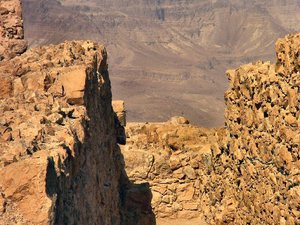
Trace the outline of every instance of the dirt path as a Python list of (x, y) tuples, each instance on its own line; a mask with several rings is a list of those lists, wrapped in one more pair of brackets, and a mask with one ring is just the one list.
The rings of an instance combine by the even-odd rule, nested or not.
[(156, 224), (159, 225), (209, 225), (204, 221), (205, 220), (201, 218), (197, 218), (195, 219), (164, 219), (157, 219)]

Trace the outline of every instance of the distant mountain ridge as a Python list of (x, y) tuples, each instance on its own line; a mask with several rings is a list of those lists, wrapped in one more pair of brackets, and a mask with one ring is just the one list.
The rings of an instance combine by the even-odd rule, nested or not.
[(164, 121), (170, 116), (182, 114), (191, 119), (195, 123), (207, 126), (219, 126), (223, 124), (223, 113), (224, 109), (223, 94), (227, 86), (225, 75), (225, 70), (238, 65), (259, 59), (268, 60), (274, 60), (274, 43), (277, 38), (300, 30), (300, 0), (281, 1), (277, 0), (250, 1), (242, 0), (205, 0), (201, 1), (191, 0), (121, 0), (90, 0), (86, 1), (62, 0), (23, 0), (25, 31), (25, 36), (31, 46), (60, 42), (66, 39), (92, 39), (105, 43), (110, 53), (111, 78), (113, 83), (113, 93), (115, 98), (124, 99), (127, 104), (129, 121)]

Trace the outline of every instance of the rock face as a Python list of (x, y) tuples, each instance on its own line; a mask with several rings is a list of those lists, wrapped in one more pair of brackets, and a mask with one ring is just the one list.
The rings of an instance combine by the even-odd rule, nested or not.
[[(227, 108), (225, 115), (226, 127), (217, 129), (194, 128), (185, 117), (175, 117), (164, 123), (129, 124), (125, 135), (124, 127), (126, 123), (124, 102), (118, 101), (113, 104), (107, 62), (107, 54), (104, 47), (91, 41), (75, 41), (32, 49), (19, 56), (15, 53), (11, 54), (10, 39), (6, 39), (3, 45), (8, 56), (0, 64), (0, 224), (55, 224), (154, 225), (155, 221), (153, 210), (158, 218), (192, 218), (204, 215), (208, 224), (269, 224), (292, 225), (300, 224), (299, 208), (300, 204), (300, 154), (300, 116), (299, 112), (300, 98), (300, 59), (300, 33), (278, 40), (276, 44), (277, 64), (259, 62), (226, 72), (231, 85), (225, 95)], [(2, 1), (1, 16), (13, 15), (17, 10), (6, 11), (15, 1)], [(123, 156), (117, 143), (125, 144), (127, 140), (127, 145), (122, 147)], [(11, 20), (18, 24), (11, 27), (18, 27), (19, 20)]]
[[(31, 50), (22, 55), (0, 65), (0, 71), (10, 77), (12, 85), (7, 90), (6, 97), (0, 101), (1, 117), (0, 187), (1, 205), (0, 217), (2, 224), (10, 224), (14, 222), (21, 224), (121, 224), (120, 198), (119, 194), (122, 171), (122, 164), (120, 158), (120, 152), (116, 143), (116, 132), (114, 128), (114, 115), (111, 104), (110, 83), (107, 70), (105, 49), (97, 44), (88, 42), (74, 42)], [(84, 75), (86, 66), (86, 78), (84, 92), (84, 105), (69, 104), (70, 95), (74, 92), (62, 86), (62, 81), (71, 74), (70, 79), (76, 80), (76, 76)], [(23, 72), (14, 75), (15, 70)]]
[[(117, 143), (125, 144), (124, 127), (126, 123), (124, 102), (118, 101), (114, 103), (115, 113), (113, 110), (111, 88), (107, 63), (107, 54), (104, 47), (91, 41), (73, 41), (57, 45), (47, 46), (32, 49), (12, 59), (7, 58), (0, 63), (0, 116), (0, 225), (15, 224), (60, 224), (147, 225), (155, 224), (154, 216), (150, 205), (152, 196), (148, 184), (140, 184), (134, 185), (130, 183), (124, 170), (124, 161)], [(5, 52), (10, 52), (9, 45), (2, 45), (7, 48)], [(10, 40), (4, 42), (9, 44)]]
[[(117, 144), (125, 142), (124, 134), (125, 118), (124, 103), (120, 101), (115, 103), (115, 113), (112, 107), (112, 96), (107, 61), (107, 54), (104, 47), (91, 41), (76, 41), (29, 50), (20, 56), (16, 56), (18, 52), (11, 52), (10, 44), (15, 40), (3, 39), (5, 58), (0, 63), (0, 116), (0, 225), (15, 224), (82, 224), (125, 225), (137, 224), (144, 225), (151, 225), (155, 223), (150, 203), (152, 196), (147, 184), (133, 185), (129, 182), (124, 169), (123, 157)], [(7, 12), (1, 9), (9, 21), (17, 23), (11, 27), (18, 27), (20, 20), (14, 18), (14, 14), (19, 7)], [(13, 7), (15, 1), (0, 1), (4, 5)], [(148, 196), (140, 201), (135, 201), (142, 196)]]
[(27, 48), (27, 41), (23, 40), (24, 36), (23, 26), (22, 13), (21, 7), (20, 0), (2, 0), (0, 3), (0, 61), (7, 60), (12, 58), (25, 52)]

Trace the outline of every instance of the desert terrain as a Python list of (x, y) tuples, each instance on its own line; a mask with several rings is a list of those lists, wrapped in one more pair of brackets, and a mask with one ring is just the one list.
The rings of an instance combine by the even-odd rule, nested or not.
[(274, 44), (277, 38), (300, 30), (300, 2), (296, 0), (264, 0), (260, 1), (234, 0), (227, 1), (219, 0), (110, 0), (23, 0), (25, 35), (30, 47), (46, 44), (56, 44), (66, 40), (89, 39), (103, 43), (107, 48), (109, 55), (109, 65), (112, 83), (113, 99), (125, 99), (128, 121), (165, 121), (172, 116), (183, 115), (190, 119), (192, 123), (210, 127), (222, 126), (224, 122), (224, 106), (223, 96), (228, 84), (225, 75), (225, 71), (238, 65), (259, 60), (257, 59), (275, 61)]
[[(0, 3), (0, 225), (82, 224), (93, 225), (199, 225), (210, 224), (223, 225), (266, 224), (295, 225), (300, 224), (299, 206), (300, 202), (300, 90), (300, 33), (286, 35), (276, 41), (274, 48), (275, 63), (263, 61), (268, 54), (269, 43), (264, 37), (272, 30), (276, 33), (285, 29), (279, 24), (296, 27), (297, 16), (291, 13), (300, 5), (296, 2), (277, 1), (244, 3), (240, 1), (213, 1), (207, 2), (179, 1), (101, 2), (100, 7), (94, 1), (60, 2), (36, 2), (37, 12), (31, 14), (30, 20), (39, 15), (38, 23), (49, 25), (45, 31), (32, 25), (32, 30), (48, 38), (31, 40), (29, 50), (25, 39), (20, 0), (6, 0)], [(189, 97), (184, 81), (189, 82), (189, 89), (198, 78), (204, 89), (213, 93), (210, 101), (205, 95), (198, 101), (213, 108), (216, 94), (205, 77), (190, 75), (176, 78), (176, 74), (157, 74), (152, 71), (184, 68), (189, 69), (214, 70), (216, 64), (208, 62), (202, 67), (183, 63), (197, 61), (198, 57), (186, 40), (186, 36), (179, 35), (180, 46), (168, 41), (151, 44), (141, 44), (138, 40), (145, 40), (155, 34), (152, 24), (163, 27), (167, 17), (171, 25), (159, 30), (163, 37), (167, 37), (168, 27), (175, 31), (183, 30), (174, 21), (183, 21), (186, 28), (193, 20), (182, 20), (186, 6), (197, 13), (230, 6), (229, 15), (236, 15), (237, 11), (244, 9), (244, 17), (236, 16), (229, 21), (232, 25), (242, 23), (252, 9), (264, 15), (255, 14), (249, 21), (263, 18), (263, 27), (257, 26), (244, 37), (251, 45), (247, 45), (238, 38), (238, 31), (224, 25), (225, 17), (217, 19), (229, 36), (215, 36), (211, 27), (209, 37), (203, 38), (201, 31), (192, 43), (202, 47), (204, 58), (214, 53), (223, 60), (235, 54), (235, 60), (226, 62), (233, 65), (246, 55), (251, 58), (255, 51), (263, 60), (238, 66), (225, 72), (228, 86), (224, 94), (224, 124), (217, 128), (194, 126), (184, 115), (185, 111), (194, 112), (186, 106), (192, 102), (182, 101), (181, 96)], [(128, 101), (134, 100), (135, 86), (140, 88), (140, 101), (147, 97), (151, 100), (161, 87), (161, 95), (168, 94), (178, 95), (176, 107), (169, 110), (174, 114), (179, 106), (181, 113), (162, 122), (138, 122), (138, 116), (161, 120), (164, 113), (171, 114), (162, 107), (172, 107), (172, 98), (162, 105), (160, 95), (156, 107), (164, 112), (156, 115), (155, 108), (147, 103), (131, 102), (127, 111), (123, 100), (112, 101), (113, 91), (117, 76), (110, 80), (109, 58), (118, 56), (109, 43), (115, 36), (118, 41), (125, 23), (128, 27), (124, 30), (123, 37), (133, 28), (133, 42), (127, 43), (131, 50), (118, 53), (127, 56), (116, 61), (112, 60), (112, 72), (119, 66), (124, 72), (131, 67), (133, 75), (128, 75), (126, 82), (137, 81), (137, 68), (130, 63), (144, 67), (140, 85), (116, 86), (116, 92), (122, 89), (130, 94)], [(106, 40), (112, 54), (101, 43), (87, 40), (79, 41), (73, 40), (43, 46), (43, 42), (58, 36), (50, 30), (51, 24), (49, 18), (57, 22), (55, 28), (60, 27), (62, 35), (69, 36), (67, 29), (77, 25), (82, 31), (82, 37), (89, 32), (81, 23), (90, 15), (111, 22), (110, 26), (122, 24), (120, 30)], [(213, 114), (205, 120), (209, 126), (217, 126), (218, 121)], [(146, 90), (151, 79), (158, 81), (150, 95)], [(275, 5), (281, 5), (280, 12), (290, 13), (288, 18), (276, 11)], [(271, 24), (265, 19), (267, 15), (277, 15)], [(139, 103), (137, 113), (133, 115), (131, 106)], [(99, 14), (103, 8), (112, 9), (113, 13), (108, 15), (106, 10)], [(160, 54), (165, 56), (169, 64), (164, 64)], [(237, 43), (246, 48), (234, 49)], [(98, 26), (104, 37), (110, 30), (103, 31)], [(171, 83), (176, 89), (165, 89)], [(217, 26), (217, 21), (207, 27)], [(117, 14), (123, 19), (115, 20)], [(125, 119), (128, 110), (129, 122)], [(207, 14), (205, 18), (215, 19)], [(141, 114), (140, 109), (147, 110)], [(91, 12), (90, 7), (97, 9)]]

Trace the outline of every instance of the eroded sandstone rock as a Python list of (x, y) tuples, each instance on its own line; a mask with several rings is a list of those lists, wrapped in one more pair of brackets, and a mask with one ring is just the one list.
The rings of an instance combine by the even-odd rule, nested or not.
[[(0, 127), (0, 187), (1, 205), (0, 224), (109, 224), (121, 224), (120, 191), (121, 181), (126, 179), (121, 179), (122, 174), (122, 163), (116, 140), (115, 119), (111, 104), (111, 93), (106, 61), (106, 53), (104, 47), (92, 42), (84, 42), (68, 42), (55, 46), (42, 47), (37, 49), (31, 49), (22, 55), (11, 60), (0, 63), (0, 72), (12, 85), (6, 88), (6, 82), (0, 84), (6, 92), (1, 96), (0, 103), (1, 122)], [(83, 104), (78, 105), (70, 102), (70, 98), (77, 99), (77, 86), (81, 87), (79, 95)]]

